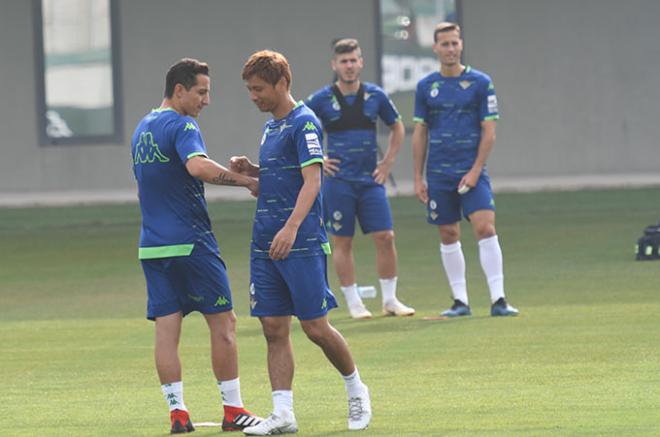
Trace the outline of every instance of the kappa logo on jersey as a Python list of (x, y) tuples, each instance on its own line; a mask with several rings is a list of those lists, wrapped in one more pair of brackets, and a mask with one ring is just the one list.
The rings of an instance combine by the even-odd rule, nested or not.
[(191, 122), (187, 122), (184, 128), (184, 131), (191, 130), (199, 131), (198, 130), (198, 129), (195, 125), (195, 124)]
[(317, 131), (317, 129), (315, 125), (311, 121), (307, 121), (303, 129), (303, 131)]
[(322, 155), (322, 151), (320, 143), (318, 137), (316, 133), (306, 133), (305, 136), (307, 147), (310, 155)]
[(488, 112), (491, 113), (497, 113), (498, 111), (498, 104), (496, 95), (489, 95), (487, 99), (488, 108)]
[(461, 81), (460, 80), (459, 84), (463, 90), (465, 90), (471, 86), (473, 82), (465, 80)]
[(138, 142), (135, 148), (134, 163), (135, 165), (140, 164), (147, 164), (157, 162), (166, 163), (171, 160), (161, 152), (158, 146), (154, 141), (152, 133), (147, 131), (140, 133)]

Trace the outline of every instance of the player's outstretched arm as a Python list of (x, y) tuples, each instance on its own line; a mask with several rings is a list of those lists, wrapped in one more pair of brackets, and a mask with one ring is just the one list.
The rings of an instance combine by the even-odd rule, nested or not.
[(255, 198), (258, 194), (259, 186), (258, 180), (252, 177), (229, 170), (216, 162), (204, 156), (199, 155), (191, 158), (186, 162), (186, 169), (192, 176), (205, 182), (217, 185), (238, 186), (246, 187)]
[(321, 185), (321, 171), (320, 164), (315, 163), (302, 168), (303, 184), (298, 195), (294, 208), (287, 221), (273, 239), (269, 253), (269, 256), (274, 260), (286, 259), (294, 243), (300, 226), (312, 207), (320, 191)]
[(414, 175), (414, 180), (415, 194), (422, 203), (426, 204), (428, 201), (428, 193), (427, 186), (423, 178), (424, 165), (427, 157), (428, 137), (428, 128), (426, 124), (422, 123), (416, 123), (413, 133), (412, 140)]

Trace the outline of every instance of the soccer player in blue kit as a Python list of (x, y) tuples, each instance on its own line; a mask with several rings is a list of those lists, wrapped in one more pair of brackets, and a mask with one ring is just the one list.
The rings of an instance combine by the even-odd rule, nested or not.
[[(358, 293), (352, 247), (356, 215), (364, 233), (371, 233), (376, 247), (376, 261), (381, 289), (383, 314), (387, 315), (408, 316), (415, 314), (415, 310), (402, 304), (396, 297), (397, 275), (397, 261), (391, 212), (384, 185), (388, 178), (405, 134), (405, 130), (398, 111), (383, 90), (375, 84), (359, 81), (364, 59), (356, 39), (341, 39), (334, 44), (334, 54), (331, 63), (337, 77), (336, 83), (325, 87), (309, 96), (306, 103), (322, 122), (327, 135), (327, 157), (324, 164), (325, 179), (323, 186), (324, 208), (329, 229), (333, 236), (333, 262), (352, 318), (371, 318), (372, 314), (365, 306)], [(376, 121), (379, 116), (390, 129), (389, 146), (382, 160), (377, 163), (377, 148)]]
[(229, 168), (242, 174), (259, 178), (260, 188), (252, 233), (250, 299), (252, 316), (259, 317), (267, 344), (267, 362), (272, 391), (273, 413), (261, 423), (243, 430), (247, 435), (265, 435), (297, 432), (298, 428), (294, 413), (292, 388), (294, 361), (290, 336), (292, 315), (297, 317), (306, 336), (321, 348), (328, 359), (343, 377), (348, 397), (348, 427), (352, 430), (366, 429), (372, 416), (368, 388), (362, 382), (345, 339), (328, 321), (327, 314), (337, 303), (327, 284), (326, 257), (329, 247), (322, 219), (321, 189), (323, 156), (321, 145), (322, 135), (320, 124), (313, 112), (302, 103), (296, 103), (290, 94), (291, 74), (288, 62), (281, 53), (265, 50), (253, 54), (244, 65), (242, 75), (252, 100), (261, 112), (270, 112), (274, 117), (265, 124), (259, 150), (259, 165), (255, 165), (246, 156), (232, 157)]
[[(412, 138), (413, 148), (415, 192), (420, 201), (427, 205), (428, 223), (439, 226), (441, 259), (452, 291), (454, 302), (451, 308), (441, 313), (444, 317), (471, 316), (466, 286), (465, 263), (460, 241), (460, 221), (462, 215), (469, 219), (478, 242), (481, 265), (486, 277), (490, 293), (492, 316), (515, 316), (519, 311), (506, 303), (504, 291), (503, 258), (495, 228), (495, 206), (489, 178), (486, 169), (486, 162), (495, 141), (495, 125), (499, 116), (495, 91), (489, 76), (461, 63), (462, 42), (459, 25), (445, 21), (435, 27), (433, 49), (440, 61), (440, 71), (432, 73), (419, 81), (416, 92), (414, 117), (416, 123)], [(423, 180), (425, 160), (428, 185)]]
[(223, 430), (237, 430), (259, 423), (259, 419), (243, 408), (240, 391), (235, 326), (236, 318), (232, 308), (232, 299), (225, 267), (212, 231), (204, 194), (203, 182), (220, 185), (243, 186), (256, 196), (260, 187), (257, 180), (228, 170), (209, 158), (196, 118), (209, 101), (210, 83), (208, 64), (192, 59), (182, 59), (170, 68), (166, 76), (165, 96), (159, 108), (153, 110), (139, 122), (132, 138), (133, 169), (137, 181), (142, 220), (139, 244), (139, 255), (146, 279), (148, 297), (147, 318), (155, 321), (155, 362), (165, 399), (170, 409), (171, 433), (184, 433), (194, 431), (183, 397), (183, 389), (178, 348), (183, 317), (192, 311), (202, 312), (210, 330), (212, 367), (224, 405)]

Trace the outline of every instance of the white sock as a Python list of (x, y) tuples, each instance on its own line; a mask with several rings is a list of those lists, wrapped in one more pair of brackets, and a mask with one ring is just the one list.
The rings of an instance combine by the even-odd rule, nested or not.
[(170, 412), (175, 409), (183, 410), (187, 411), (183, 399), (183, 386), (182, 381), (180, 381), (160, 385), (165, 399), (168, 404)]
[(341, 289), (345, 297), (346, 302), (349, 307), (353, 307), (355, 306), (362, 305), (362, 301), (358, 294), (358, 289), (357, 284), (355, 284), (345, 287), (342, 286)]
[(272, 392), (273, 412), (276, 413), (284, 411), (293, 412), (293, 394), (292, 390), (276, 390)]
[(241, 398), (240, 383), (239, 377), (234, 379), (225, 381), (218, 381), (217, 384), (220, 391), (221, 396), (224, 406), (227, 406), (241, 408), (244, 406)]
[(381, 278), (379, 280), (381, 289), (382, 299), (383, 305), (387, 302), (396, 298), (397, 276), (389, 279), (385, 279)]
[(441, 257), (448, 281), (452, 291), (453, 298), (459, 300), (468, 306), (468, 300), (465, 275), (465, 261), (459, 240), (455, 243), (447, 245), (441, 243), (440, 246)]
[(354, 373), (346, 376), (342, 375), (343, 379), (344, 379), (346, 391), (349, 398), (359, 396), (364, 390), (364, 385), (361, 380), (356, 366)]
[(482, 268), (486, 277), (490, 292), (491, 302), (492, 303), (505, 296), (504, 291), (503, 260), (501, 248), (499, 244), (497, 235), (492, 236), (478, 241), (480, 261)]

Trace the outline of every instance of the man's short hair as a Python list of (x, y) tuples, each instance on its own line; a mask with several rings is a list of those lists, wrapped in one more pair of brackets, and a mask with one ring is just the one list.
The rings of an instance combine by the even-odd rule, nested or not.
[(172, 65), (166, 74), (165, 98), (172, 98), (176, 84), (182, 84), (186, 90), (188, 90), (197, 84), (197, 74), (209, 75), (209, 67), (206, 63), (190, 58), (184, 58)]
[(342, 54), (351, 53), (357, 50), (360, 57), (361, 55), (361, 49), (357, 40), (352, 38), (344, 38), (335, 42), (333, 46), (334, 56)]
[(281, 53), (269, 50), (264, 50), (253, 53), (243, 67), (242, 76), (242, 80), (248, 80), (255, 75), (260, 79), (274, 86), (282, 77), (286, 80), (288, 89), (290, 87), (292, 78), (291, 71), (288, 61)]
[(437, 37), (439, 33), (441, 33), (453, 31), (458, 31), (460, 37), (461, 30), (460, 26), (456, 23), (450, 22), (440, 22), (442, 23), (437, 24), (434, 30), (434, 42), (437, 42)]

